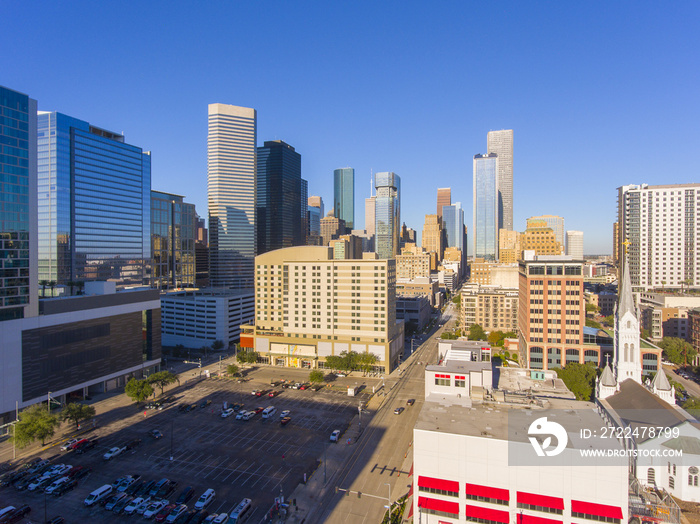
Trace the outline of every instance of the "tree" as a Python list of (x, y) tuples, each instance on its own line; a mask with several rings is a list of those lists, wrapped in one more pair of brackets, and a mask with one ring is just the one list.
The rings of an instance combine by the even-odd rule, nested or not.
[(159, 387), (162, 395), (164, 391), (164, 387), (177, 381), (177, 377), (170, 371), (160, 371), (149, 376), (147, 380), (150, 384), (155, 385)]
[(692, 361), (698, 353), (691, 344), (682, 339), (674, 337), (664, 337), (658, 345), (663, 349), (666, 359), (676, 364), (683, 365), (687, 365), (689, 360)]
[(339, 369), (346, 371), (350, 371), (357, 368), (359, 365), (359, 354), (354, 351), (344, 351), (340, 353), (341, 361), (341, 365)]
[(42, 280), (38, 282), (42, 287), (42, 298), (45, 298), (45, 291), (46, 287), (49, 283), (49, 281), (47, 280)]
[(614, 319), (613, 315), (610, 315), (603, 318), (603, 323), (608, 326), (614, 326)]
[(585, 307), (586, 313), (596, 313), (600, 310), (599, 306), (596, 305), (591, 303), (586, 303)]
[(363, 353), (358, 355), (357, 363), (364, 374), (371, 372), (373, 366), (375, 366), (378, 361), (378, 357), (373, 353)]
[(239, 373), (239, 369), (238, 365), (234, 364), (229, 364), (227, 367), (227, 374), (234, 376), (238, 374)]
[(220, 340), (215, 340), (212, 344), (211, 348), (216, 351), (221, 350), (225, 347), (224, 342)]
[(35, 404), (20, 412), (19, 417), (19, 421), (15, 424), (13, 440), (16, 445), (21, 448), (26, 446), (36, 440), (40, 440), (43, 447), (46, 439), (53, 436), (56, 428), (59, 424), (58, 417), (49, 413), (45, 405), (41, 404)]
[(331, 355), (326, 357), (325, 364), (325, 368), (333, 370), (338, 370), (342, 368), (343, 363), (341, 357), (336, 355)]
[(51, 297), (54, 297), (54, 290), (57, 284), (57, 282), (55, 281), (49, 281), (48, 285), (51, 289)]
[(447, 340), (455, 340), (459, 337), (455, 334), (450, 332), (445, 331), (441, 334), (441, 338)]
[(313, 383), (323, 382), (324, 378), (324, 373), (320, 370), (315, 369), (315, 370), (310, 371), (309, 376), (309, 381)]
[(237, 354), (237, 360), (241, 363), (247, 363), (252, 364), (257, 362), (258, 357), (258, 353), (252, 350), (239, 350)]
[(586, 319), (586, 327), (591, 327), (599, 329), (601, 328), (601, 324), (591, 319), (587, 318)]
[(594, 384), (597, 375), (596, 366), (592, 363), (581, 364), (573, 362), (568, 364), (563, 368), (554, 368), (559, 378), (561, 378), (569, 390), (576, 395), (577, 400), (589, 401), (593, 392)]
[(647, 341), (650, 337), (650, 332), (649, 330), (645, 328), (641, 328), (640, 331), (640, 335), (642, 339), (647, 339)]
[(153, 394), (153, 388), (147, 379), (139, 380), (131, 378), (125, 387), (125, 394), (137, 403), (137, 405), (147, 399), (151, 395)]
[(503, 342), (504, 337), (504, 333), (501, 331), (492, 331), (488, 336), (487, 341), (493, 346), (501, 346)]
[(59, 415), (59, 420), (64, 421), (69, 420), (74, 422), (76, 426), (76, 429), (79, 428), (81, 421), (87, 421), (91, 419), (95, 416), (96, 412), (95, 408), (89, 405), (77, 403), (68, 403), (63, 409)]
[(486, 335), (482, 327), (478, 324), (474, 324), (469, 328), (469, 332), (468, 339), (471, 340), (486, 340)]
[(461, 304), (461, 294), (457, 294), (452, 298), (452, 302), (457, 305), (460, 306)]

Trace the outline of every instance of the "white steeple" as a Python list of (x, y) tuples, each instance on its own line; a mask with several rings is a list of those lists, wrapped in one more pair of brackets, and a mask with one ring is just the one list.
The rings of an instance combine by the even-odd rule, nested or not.
[(615, 321), (614, 346), (615, 362), (615, 375), (618, 383), (630, 378), (642, 385), (642, 356), (640, 344), (639, 315), (634, 301), (626, 257), (623, 262), (622, 275), (618, 291), (619, 299), (614, 311)]

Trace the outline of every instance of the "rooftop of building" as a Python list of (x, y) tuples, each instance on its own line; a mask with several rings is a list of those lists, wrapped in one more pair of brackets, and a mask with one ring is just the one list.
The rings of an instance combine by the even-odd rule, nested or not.
[(192, 288), (168, 292), (160, 298), (165, 299), (173, 299), (177, 298), (180, 301), (192, 301), (199, 297), (227, 297), (227, 298), (239, 296), (254, 296), (254, 288), (235, 290), (237, 289), (221, 288)]
[(142, 302), (155, 301), (160, 299), (160, 290), (143, 287), (117, 290), (91, 294), (86, 288), (86, 294), (80, 295), (66, 296), (47, 298), (41, 298), (39, 302), (39, 315), (49, 315), (74, 312), (100, 308), (124, 305)]
[(495, 381), (499, 390), (508, 393), (514, 393), (523, 395), (536, 396), (569, 400), (575, 400), (575, 396), (566, 386), (563, 381), (558, 377), (554, 371), (548, 371), (534, 370), (544, 374), (544, 380), (540, 378), (533, 378), (531, 370), (522, 368), (506, 367), (498, 367)]

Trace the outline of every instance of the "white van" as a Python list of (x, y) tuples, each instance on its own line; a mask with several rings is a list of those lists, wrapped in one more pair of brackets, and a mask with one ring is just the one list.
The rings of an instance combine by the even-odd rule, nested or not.
[(113, 489), (112, 485), (106, 484), (90, 493), (84, 501), (84, 506), (91, 506), (107, 496), (112, 493)]
[(251, 499), (244, 498), (238, 505), (230, 514), (228, 524), (240, 524), (244, 522), (251, 516), (252, 512), (252, 508)]
[(16, 509), (15, 508), (14, 506), (8, 506), (1, 510), (0, 511), (0, 517), (6, 515), (12, 511)]
[(201, 510), (206, 508), (212, 501), (216, 494), (214, 490), (210, 488), (205, 491), (194, 505), (194, 510)]
[(269, 406), (263, 410), (262, 413), (262, 418), (265, 419), (272, 417), (276, 412), (276, 408), (273, 406)]

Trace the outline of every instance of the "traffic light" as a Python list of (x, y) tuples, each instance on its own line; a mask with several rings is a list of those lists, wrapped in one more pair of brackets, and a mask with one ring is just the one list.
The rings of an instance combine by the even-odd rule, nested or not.
[(360, 499), (362, 495), (362, 493), (358, 491), (357, 494), (357, 498)]
[(335, 493), (337, 494), (339, 493), (339, 489), (337, 485), (335, 488)]

